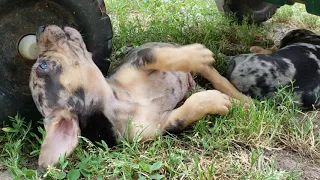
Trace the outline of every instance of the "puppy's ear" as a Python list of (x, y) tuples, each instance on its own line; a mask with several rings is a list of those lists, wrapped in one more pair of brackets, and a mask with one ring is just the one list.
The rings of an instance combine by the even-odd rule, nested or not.
[(236, 56), (228, 56), (225, 58), (225, 62), (229, 65), (231, 60), (232, 59)]
[(38, 162), (40, 168), (47, 168), (49, 164), (52, 166), (57, 164), (59, 157), (64, 155), (69, 156), (74, 150), (78, 144), (78, 136), (80, 135), (80, 131), (79, 124), (77, 116), (65, 110), (56, 110), (49, 116), (45, 118), (45, 125), (46, 135), (41, 147), (40, 154)]

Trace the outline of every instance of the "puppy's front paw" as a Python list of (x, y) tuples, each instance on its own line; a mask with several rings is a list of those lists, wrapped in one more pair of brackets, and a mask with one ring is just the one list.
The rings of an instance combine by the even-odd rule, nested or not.
[(185, 71), (200, 72), (201, 70), (214, 62), (213, 55), (213, 53), (203, 45), (201, 44), (189, 44), (191, 45), (186, 45), (179, 48), (178, 50), (181, 55), (181, 62), (179, 63), (183, 63)]

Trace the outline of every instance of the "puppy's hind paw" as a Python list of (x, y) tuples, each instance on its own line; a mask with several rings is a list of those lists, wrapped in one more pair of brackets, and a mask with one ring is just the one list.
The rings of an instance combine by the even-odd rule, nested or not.
[(262, 48), (262, 47), (257, 46), (253, 46), (250, 48), (250, 52), (260, 54), (270, 54), (273, 52), (271, 50)]
[(220, 92), (221, 91), (213, 90), (206, 90), (208, 91), (204, 91), (193, 94), (191, 97), (186, 100), (185, 104), (190, 105), (189, 109), (192, 109), (196, 115), (197, 114), (200, 118), (208, 114), (215, 114), (224, 115), (228, 113), (232, 105), (230, 101), (230, 99), (227, 95)]

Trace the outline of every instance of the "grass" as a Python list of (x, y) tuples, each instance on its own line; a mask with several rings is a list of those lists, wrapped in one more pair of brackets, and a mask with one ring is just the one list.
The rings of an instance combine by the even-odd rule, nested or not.
[(305, 9), (305, 5), (298, 4), (293, 6), (287, 5), (284, 6), (278, 10), (276, 15), (273, 19), (277, 22), (281, 22), (301, 28), (305, 28), (310, 29), (316, 32), (316, 33), (320, 33), (320, 20), (319, 16), (317, 16), (307, 13)]
[[(302, 174), (297, 171), (290, 171), (280, 170), (274, 160), (267, 155), (266, 151), (275, 152), (280, 149), (292, 150), (302, 155), (315, 158), (320, 158), (320, 134), (315, 123), (316, 118), (310, 115), (304, 115), (302, 119), (296, 114), (303, 114), (294, 105), (292, 96), (281, 89), (274, 98), (256, 103), (257, 108), (245, 110), (235, 105), (227, 116), (208, 116), (197, 122), (193, 126), (177, 136), (161, 136), (150, 142), (140, 142), (138, 136), (134, 142), (129, 143), (124, 139), (114, 148), (110, 148), (103, 142), (95, 144), (83, 138), (72, 156), (66, 159), (62, 157), (57, 167), (52, 167), (45, 170), (37, 170), (35, 163), (39, 154), (40, 145), (45, 134), (44, 130), (39, 126), (40, 136), (30, 132), (31, 125), (18, 116), (11, 118), (12, 122), (4, 129), (5, 133), (0, 135), (0, 161), (3, 167), (7, 168), (16, 179), (39, 179), (43, 177), (50, 179), (183, 179), (298, 179)], [(230, 21), (232, 17), (226, 17), (219, 13), (213, 1), (197, 0), (162, 0), (156, 1), (144, 0), (140, 1), (134, 0), (106, 0), (106, 6), (114, 27), (112, 63), (111, 69), (119, 62), (128, 46), (137, 46), (143, 43), (153, 41), (173, 42), (183, 44), (194, 43), (198, 42), (203, 44), (214, 52), (216, 61), (215, 66), (222, 74), (226, 69), (225, 56), (241, 53), (247, 53), (251, 45), (260, 45), (266, 47), (272, 47), (273, 27), (278, 24), (306, 27), (319, 32), (320, 18), (304, 13), (300, 5), (281, 8), (271, 21), (262, 26), (250, 25), (245, 22), (240, 25)]]

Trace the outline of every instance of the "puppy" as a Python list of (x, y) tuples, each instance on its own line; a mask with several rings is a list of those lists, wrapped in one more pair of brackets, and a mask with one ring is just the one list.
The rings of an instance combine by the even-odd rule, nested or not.
[(302, 29), (296, 29), (286, 34), (285, 37), (281, 40), (279, 50), (273, 51), (257, 47), (252, 47), (251, 51), (257, 52), (252, 54), (244, 54), (231, 57), (229, 63), (227, 77), (234, 86), (240, 91), (249, 96), (255, 97), (259, 99), (272, 96), (277, 89), (287, 85), (293, 85), (293, 92), (297, 99), (297, 105), (302, 109), (318, 108), (320, 104), (319, 96), (320, 94), (320, 36), (308, 30)]
[[(125, 136), (132, 140), (135, 135), (140, 135), (143, 140), (150, 139), (167, 132), (176, 133), (208, 114), (226, 115), (231, 107), (230, 96), (244, 103), (250, 103), (250, 99), (235, 89), (230, 82), (209, 65), (213, 62), (212, 52), (200, 44), (194, 44), (182, 46), (165, 43), (148, 43), (133, 49), (125, 56), (122, 63), (105, 79), (92, 59), (91, 53), (87, 51), (85, 44), (79, 32), (75, 29), (68, 27), (61, 28), (57, 26), (51, 25), (40, 27), (37, 34), (37, 42), (40, 50), (40, 54), (31, 71), (29, 85), (35, 104), (44, 118), (44, 126), (47, 133), (42, 145), (38, 163), (41, 168), (56, 164), (60, 155), (71, 155), (78, 143), (78, 136), (81, 135), (79, 124), (85, 124), (89, 116), (95, 113), (101, 113), (109, 120), (113, 136), (118, 139)], [(190, 72), (198, 73), (208, 79), (217, 90), (208, 90), (192, 94), (180, 107), (176, 106), (186, 95), (189, 90), (195, 88), (196, 84)]]

